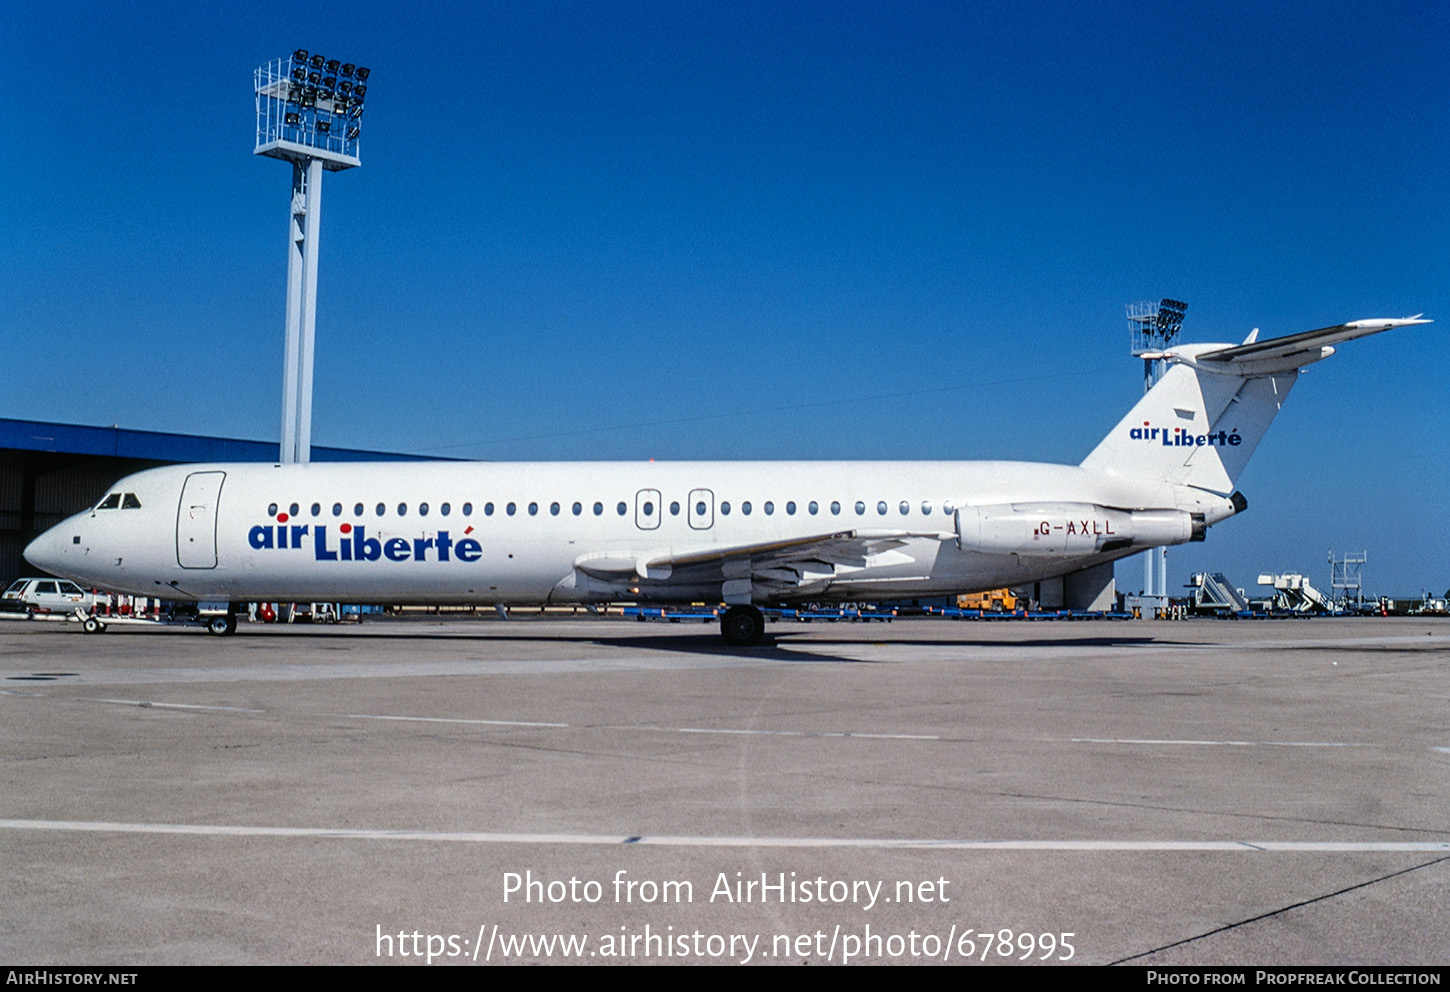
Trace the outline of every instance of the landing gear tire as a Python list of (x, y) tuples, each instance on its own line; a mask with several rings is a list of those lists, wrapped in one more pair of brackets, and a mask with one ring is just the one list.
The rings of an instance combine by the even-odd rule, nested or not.
[(236, 626), (236, 617), (232, 614), (214, 616), (208, 623), (208, 630), (212, 635), (225, 636), (234, 633)]
[(87, 634), (95, 634), (104, 632), (107, 626), (95, 617), (88, 617), (83, 622), (83, 631)]
[(754, 646), (760, 643), (764, 634), (765, 622), (763, 613), (757, 607), (742, 605), (730, 606), (721, 618), (721, 633), (726, 644), (733, 646)]

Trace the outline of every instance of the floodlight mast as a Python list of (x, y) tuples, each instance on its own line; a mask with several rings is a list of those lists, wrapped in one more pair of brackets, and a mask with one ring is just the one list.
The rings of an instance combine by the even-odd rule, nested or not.
[(290, 208), (287, 308), (280, 462), (303, 463), (310, 461), (310, 434), (320, 226), (322, 173), (360, 166), (360, 124), (370, 70), (299, 49), (289, 58), (274, 60), (256, 69), (254, 80), (257, 115), (255, 154), (287, 160), (294, 167)]
[[(1187, 304), (1181, 301), (1165, 298), (1156, 303), (1150, 301), (1126, 305), (1130, 328), (1132, 354), (1144, 359), (1144, 393), (1154, 386), (1166, 371), (1167, 363), (1162, 356), (1176, 341), (1186, 315)], [(1144, 552), (1144, 595), (1159, 598), (1163, 607), (1167, 607), (1167, 547), (1158, 547)]]

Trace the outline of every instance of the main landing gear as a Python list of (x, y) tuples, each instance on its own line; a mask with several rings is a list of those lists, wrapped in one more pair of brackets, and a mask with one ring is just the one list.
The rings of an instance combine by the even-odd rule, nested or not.
[(762, 611), (754, 606), (746, 605), (735, 605), (729, 607), (720, 619), (722, 637), (726, 644), (733, 646), (753, 646), (759, 644), (764, 635), (765, 621)]

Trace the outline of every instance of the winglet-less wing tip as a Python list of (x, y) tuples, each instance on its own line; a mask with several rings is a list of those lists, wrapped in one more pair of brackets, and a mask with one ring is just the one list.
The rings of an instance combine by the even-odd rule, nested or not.
[(1432, 323), (1433, 319), (1424, 319), (1423, 312), (1406, 318), (1390, 319), (1363, 319), (1349, 322), (1342, 326), (1351, 329), (1359, 330), (1378, 329), (1389, 329), (1397, 327)]

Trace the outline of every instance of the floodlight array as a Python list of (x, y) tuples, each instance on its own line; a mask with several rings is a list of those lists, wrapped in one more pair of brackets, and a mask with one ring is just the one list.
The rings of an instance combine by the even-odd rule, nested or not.
[(275, 60), (257, 70), (256, 88), (258, 104), (258, 151), (277, 146), (302, 146), (356, 160), (369, 84), (370, 68), (298, 48), (289, 58)]
[(1170, 338), (1176, 335), (1181, 329), (1186, 314), (1187, 304), (1173, 299), (1164, 298), (1160, 301), (1155, 323), (1157, 332)]

